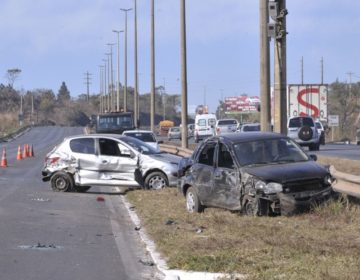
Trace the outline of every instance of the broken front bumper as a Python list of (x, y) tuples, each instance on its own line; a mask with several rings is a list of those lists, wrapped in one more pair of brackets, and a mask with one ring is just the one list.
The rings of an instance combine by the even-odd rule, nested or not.
[(312, 206), (319, 204), (327, 200), (332, 197), (334, 193), (331, 187), (329, 187), (323, 190), (315, 192), (316, 191), (303, 192), (286, 194), (282, 193), (277, 194), (280, 203), (281, 215), (291, 215), (299, 213), (308, 210)]

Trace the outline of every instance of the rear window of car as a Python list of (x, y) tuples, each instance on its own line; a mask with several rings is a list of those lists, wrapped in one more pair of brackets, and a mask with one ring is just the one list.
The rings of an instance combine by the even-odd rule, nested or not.
[(231, 125), (235, 124), (236, 126), (237, 122), (236, 120), (219, 120), (218, 123), (218, 125)]
[(76, 153), (91, 154), (95, 154), (95, 140), (91, 138), (81, 138), (79, 139), (74, 139), (70, 141), (70, 149), (73, 150), (71, 151)]
[(245, 132), (252, 131), (260, 131), (260, 125), (244, 125), (243, 127), (243, 131), (247, 131)]
[(289, 127), (292, 128), (298, 128), (304, 126), (314, 127), (314, 122), (312, 118), (304, 117), (306, 118), (299, 117), (297, 118), (290, 119), (289, 123)]

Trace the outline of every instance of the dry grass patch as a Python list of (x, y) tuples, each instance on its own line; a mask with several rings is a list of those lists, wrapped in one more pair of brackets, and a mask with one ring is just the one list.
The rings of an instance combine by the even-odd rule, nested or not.
[(165, 189), (160, 191), (150, 191), (138, 190), (128, 193), (127, 197), (135, 207), (143, 226), (156, 243), (158, 249), (167, 261), (170, 268), (188, 270), (216, 272), (233, 272), (246, 273), (250, 279), (358, 279), (360, 272), (360, 207), (355, 204), (346, 204), (339, 200), (317, 208), (313, 212), (292, 217), (246, 217), (226, 210), (206, 208), (203, 214), (188, 214), (185, 208), (185, 198), (175, 189)]

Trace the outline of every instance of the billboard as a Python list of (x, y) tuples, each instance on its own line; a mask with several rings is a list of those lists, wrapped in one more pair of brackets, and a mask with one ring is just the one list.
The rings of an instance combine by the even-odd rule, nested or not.
[(260, 100), (258, 96), (252, 96), (250, 97), (246, 95), (242, 95), (240, 96), (231, 97), (227, 97), (224, 99), (225, 109), (225, 113), (250, 113), (257, 112), (258, 105), (260, 104)]
[(288, 117), (300, 116), (304, 116), (309, 115), (316, 119), (323, 121), (327, 121), (328, 115), (327, 105), (328, 99), (328, 85), (312, 84), (305, 85), (288, 85), (287, 97), (288, 111)]

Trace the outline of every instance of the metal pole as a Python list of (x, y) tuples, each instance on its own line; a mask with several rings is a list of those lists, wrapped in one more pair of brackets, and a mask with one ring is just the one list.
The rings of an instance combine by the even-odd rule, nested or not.
[(188, 106), (187, 101), (187, 68), (186, 45), (186, 5), (185, 0), (180, 0), (180, 32), (181, 42), (180, 46), (181, 54), (181, 85), (182, 89), (181, 98), (182, 109), (181, 113), (182, 133), (182, 140), (181, 140), (183, 148), (188, 148), (188, 144), (187, 117), (188, 114), (187, 109)]
[(120, 33), (125, 31), (121, 30), (113, 30), (117, 35), (117, 85), (116, 90), (117, 88), (116, 108), (116, 111), (120, 112), (120, 38), (119, 40), (120, 34)]
[(138, 75), (137, 71), (138, 73), (137, 48), (137, 0), (134, 0), (134, 85), (134, 111), (135, 127), (138, 127), (139, 123), (138, 106), (139, 108), (138, 101)]
[(107, 57), (107, 84), (108, 88), (107, 103), (107, 108), (109, 113), (111, 110), (111, 105), (110, 107), (111, 102), (110, 95), (111, 97), (110, 82), (111, 82), (110, 79), (110, 53), (106, 53)]
[(150, 121), (151, 131), (155, 132), (155, 40), (154, 38), (155, 34), (155, 30), (154, 9), (154, 0), (151, 0), (151, 88), (150, 109)]
[(107, 98), (107, 60), (105, 59), (102, 60), (105, 62), (104, 67), (104, 104), (103, 104), (105, 112), (106, 111), (108, 111), (107, 103), (108, 105)]
[(275, 52), (274, 56), (275, 66), (274, 72), (275, 76), (274, 81), (274, 110), (274, 130), (279, 133), (287, 135), (287, 119), (286, 92), (287, 88), (286, 69), (286, 16), (287, 12), (286, 7), (286, 0), (280, 0), (278, 1), (280, 13), (283, 12), (284, 16), (277, 21), (277, 33), (274, 50)]
[(99, 72), (100, 86), (99, 97), (100, 105), (99, 112), (102, 113), (103, 113), (104, 109), (103, 111), (103, 67), (104, 67), (103, 65), (99, 65)]
[(110, 91), (110, 103), (111, 111), (114, 111), (115, 100), (114, 93), (114, 89), (113, 72), (113, 53), (112, 46), (115, 44), (111, 43), (106, 44), (109, 46), (110, 46), (110, 77), (109, 75), (110, 81), (109, 89)]
[(124, 112), (127, 112), (127, 12), (133, 9), (121, 9), (125, 14), (125, 45), (124, 50), (125, 48), (124, 55), (124, 72), (125, 76), (124, 83), (124, 109), (123, 107)]
[(260, 76), (260, 83), (261, 105), (260, 115), (261, 123), (261, 131), (271, 131), (271, 113), (270, 80), (270, 63), (269, 38), (267, 30), (269, 19), (268, 4), (268, 0), (260, 0)]

